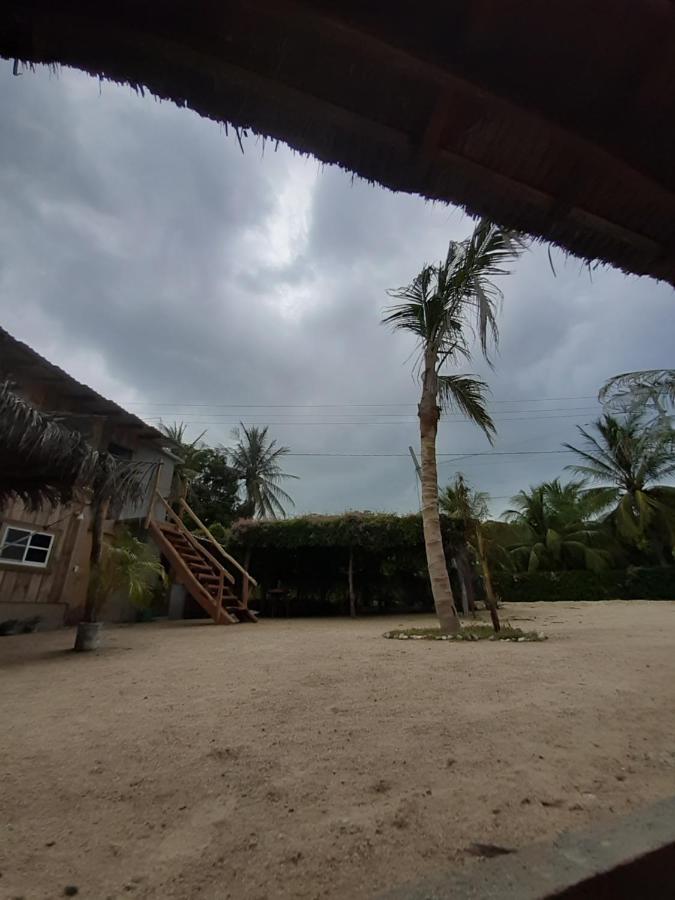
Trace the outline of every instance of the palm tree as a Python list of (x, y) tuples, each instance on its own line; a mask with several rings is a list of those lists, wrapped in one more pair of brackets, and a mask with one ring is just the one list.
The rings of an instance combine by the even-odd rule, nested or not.
[[(166, 584), (167, 576), (156, 554), (149, 545), (135, 538), (126, 530), (122, 528), (112, 543), (102, 546), (98, 559), (91, 569), (88, 588), (87, 604), (89, 611), (85, 621), (92, 622), (113, 593), (119, 590), (125, 591), (134, 605), (141, 606), (147, 602), (155, 585), (159, 582)], [(82, 639), (83, 632), (78, 632), (74, 650), (90, 649)]]
[(160, 422), (159, 428), (175, 447), (180, 457), (174, 468), (173, 483), (171, 492), (173, 497), (183, 497), (187, 494), (190, 484), (202, 471), (208, 461), (210, 450), (204, 445), (203, 440), (206, 430), (202, 431), (193, 441), (187, 441), (187, 426), (184, 422), (168, 424)]
[(612, 377), (604, 384), (599, 393), (598, 398), (608, 411), (613, 411), (644, 414), (651, 409), (653, 415), (652, 423), (658, 422), (670, 428), (671, 416), (668, 410), (675, 405), (675, 369), (657, 369), (625, 373)]
[(515, 507), (504, 512), (506, 520), (524, 528), (527, 539), (509, 548), (510, 555), (517, 568), (531, 572), (539, 570), (552, 571), (573, 568), (585, 568), (595, 571), (607, 567), (610, 559), (609, 553), (599, 545), (605, 543), (601, 525), (595, 517), (607, 505), (604, 499), (588, 492), (584, 481), (574, 481), (564, 484), (557, 479), (526, 490), (522, 490), (511, 500)]
[[(495, 598), (482, 530), (482, 522), (488, 517), (488, 497), (486, 493), (471, 489), (461, 473), (457, 473), (454, 482), (446, 487), (440, 496), (439, 501), (441, 512), (463, 523), (465, 541), (469, 543), (475, 540), (475, 548), (482, 569), (487, 605), (490, 611), (493, 626), (496, 632), (500, 631), (500, 625)], [(468, 579), (471, 571), (467, 565), (465, 544), (464, 553), (460, 553), (460, 565)]]
[(299, 477), (283, 472), (279, 460), (291, 451), (287, 446), (277, 446), (276, 440), (268, 440), (268, 426), (261, 428), (254, 426), (247, 427), (240, 423), (240, 428), (233, 432), (238, 442), (230, 451), (230, 463), (238, 478), (243, 481), (247, 507), (251, 516), (275, 518), (286, 516), (285, 503), (294, 506), (293, 498), (279, 486), (281, 481)]
[(578, 425), (578, 429), (584, 440), (585, 448), (578, 448), (570, 444), (563, 445), (578, 455), (583, 463), (567, 466), (571, 470), (597, 483), (598, 487), (590, 489), (588, 494), (606, 507), (613, 506), (608, 519), (619, 539), (643, 552), (651, 552), (662, 565), (673, 560), (673, 546), (675, 542), (675, 488), (658, 483), (675, 473), (675, 431), (659, 421), (650, 426), (643, 425), (640, 412), (632, 412), (622, 421), (608, 414), (604, 415), (593, 424), (593, 433)]
[(521, 252), (522, 243), (514, 234), (482, 220), (469, 238), (460, 242), (450, 242), (446, 259), (435, 265), (426, 265), (408, 286), (388, 292), (398, 302), (385, 311), (384, 323), (415, 334), (419, 345), (419, 372), (422, 388), (418, 414), (420, 424), (422, 484), (422, 514), (427, 560), (434, 601), (441, 628), (446, 633), (458, 631), (460, 626), (449, 580), (442, 540), (439, 515), (436, 449), (436, 439), (441, 409), (457, 409), (482, 428), (490, 440), (496, 430), (485, 406), (486, 383), (471, 376), (443, 373), (444, 366), (471, 357), (467, 333), (478, 333), (482, 352), (487, 359), (488, 340), (498, 341), (496, 312), (501, 293), (490, 279), (494, 276), (508, 273), (502, 266)]
[(87, 485), (94, 476), (98, 465), (99, 455), (79, 432), (69, 429), (56, 417), (37, 410), (33, 405), (18, 395), (9, 381), (0, 382), (0, 503), (0, 510), (15, 499), (20, 499), (28, 510), (36, 510), (45, 505), (55, 506), (72, 502), (79, 489)]

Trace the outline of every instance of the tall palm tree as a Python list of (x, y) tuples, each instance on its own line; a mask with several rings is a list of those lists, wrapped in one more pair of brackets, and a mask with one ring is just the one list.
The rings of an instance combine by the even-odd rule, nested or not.
[(457, 409), (482, 428), (490, 440), (496, 430), (485, 405), (486, 383), (471, 376), (444, 373), (444, 366), (471, 359), (469, 335), (478, 334), (482, 353), (486, 358), (490, 339), (496, 343), (498, 336), (496, 313), (501, 293), (491, 280), (495, 275), (508, 274), (503, 265), (518, 255), (523, 245), (516, 235), (484, 220), (476, 226), (470, 238), (460, 242), (450, 242), (445, 260), (435, 265), (426, 265), (409, 285), (388, 293), (398, 302), (385, 311), (384, 323), (416, 335), (419, 347), (418, 369), (422, 387), (418, 415), (420, 424), (422, 485), (422, 513), (426, 552), (433, 597), (441, 629), (446, 633), (458, 631), (460, 626), (450, 584), (442, 541), (439, 515), (436, 446), (438, 424), (442, 409)]
[(604, 415), (593, 424), (593, 433), (578, 425), (585, 447), (579, 448), (569, 444), (563, 445), (579, 456), (583, 463), (567, 466), (573, 471), (595, 482), (599, 487), (590, 490), (589, 494), (611, 509), (609, 521), (619, 539), (641, 551), (653, 554), (662, 565), (673, 561), (673, 546), (675, 542), (675, 487), (665, 486), (659, 483), (675, 473), (675, 430), (658, 421), (649, 427), (642, 424), (640, 412), (632, 412), (622, 421), (608, 414)]
[(503, 515), (506, 520), (523, 528), (528, 538), (508, 548), (511, 558), (517, 569), (530, 572), (539, 570), (552, 571), (573, 568), (585, 568), (596, 571), (607, 567), (611, 558), (609, 552), (602, 546), (606, 541), (601, 525), (596, 518), (599, 512), (606, 507), (606, 500), (587, 491), (584, 481), (574, 481), (564, 484), (557, 479), (522, 491), (512, 498), (514, 508), (506, 510)]
[(230, 451), (230, 463), (238, 478), (243, 481), (247, 505), (251, 515), (274, 518), (286, 516), (285, 503), (294, 506), (293, 498), (279, 486), (281, 482), (288, 479), (297, 479), (297, 476), (283, 472), (279, 460), (291, 451), (287, 446), (277, 446), (276, 440), (268, 440), (268, 426), (261, 428), (254, 426), (247, 427), (240, 423), (240, 428), (234, 432), (239, 441)]
[[(487, 604), (495, 631), (500, 631), (500, 625), (492, 582), (482, 529), (482, 522), (488, 517), (488, 497), (486, 493), (471, 489), (461, 473), (457, 473), (453, 483), (447, 486), (440, 495), (439, 501), (441, 511), (462, 523), (467, 544), (474, 543), (476, 552), (482, 571)], [(465, 554), (460, 553), (460, 566), (469, 578), (469, 573)]]

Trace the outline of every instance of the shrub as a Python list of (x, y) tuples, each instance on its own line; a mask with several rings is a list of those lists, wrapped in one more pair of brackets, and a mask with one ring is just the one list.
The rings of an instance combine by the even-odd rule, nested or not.
[(515, 574), (501, 573), (495, 577), (495, 589), (504, 601), (517, 602), (556, 601), (589, 601), (619, 599), (629, 599), (675, 600), (675, 567), (664, 567), (642, 568), (630, 567), (624, 570), (610, 570), (595, 572), (580, 570)]
[[(360, 612), (368, 612), (429, 610), (433, 608), (426, 563), (421, 516), (353, 512), (334, 516), (307, 516), (275, 521), (241, 520), (232, 525), (227, 550), (240, 560), (250, 555), (249, 570), (265, 590), (280, 585), (290, 594), (290, 609), (294, 614), (309, 615), (344, 614), (348, 608), (347, 573), (351, 556), (354, 585)], [(443, 516), (442, 528), (447, 550), (462, 539), (457, 524)], [(265, 601), (255, 606), (270, 614), (275, 608), (265, 609)], [(285, 609), (285, 599), (279, 603)]]

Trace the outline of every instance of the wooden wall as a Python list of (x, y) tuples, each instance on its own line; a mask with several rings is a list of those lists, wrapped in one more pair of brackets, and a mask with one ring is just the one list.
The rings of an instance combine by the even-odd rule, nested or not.
[[(64, 584), (69, 574), (70, 557), (86, 527), (86, 517), (78, 520), (79, 507), (50, 507), (34, 512), (26, 510), (20, 500), (16, 501), (0, 513), (0, 522), (3, 528), (5, 524), (36, 528), (54, 535), (54, 542), (46, 569), (29, 569), (14, 565), (10, 562), (0, 561), (0, 608), (11, 604), (10, 615), (1, 618), (10, 617), (17, 615), (18, 605), (49, 604), (62, 604), (65, 612), (65, 605), (62, 596)], [(26, 616), (36, 614), (27, 608)], [(52, 610), (51, 619), (55, 618), (56, 612)]]

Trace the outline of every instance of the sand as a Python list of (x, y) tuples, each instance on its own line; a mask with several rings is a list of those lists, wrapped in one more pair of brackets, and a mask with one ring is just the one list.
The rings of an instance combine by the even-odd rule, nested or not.
[(383, 640), (382, 632), (403, 624), (431, 624), (427, 617), (345, 620), (280, 620), (224, 628), (205, 623), (161, 623), (107, 628), (107, 648), (96, 654), (72, 654), (72, 630), (0, 638), (0, 822), (0, 898), (59, 898), (70, 885), (84, 898), (361, 898), (435, 870), (480, 863), (468, 850), (476, 842), (514, 848), (629, 811), (675, 792), (675, 604), (663, 602), (572, 604), (523, 604), (505, 609), (502, 617), (550, 636), (546, 643), (457, 643)]

